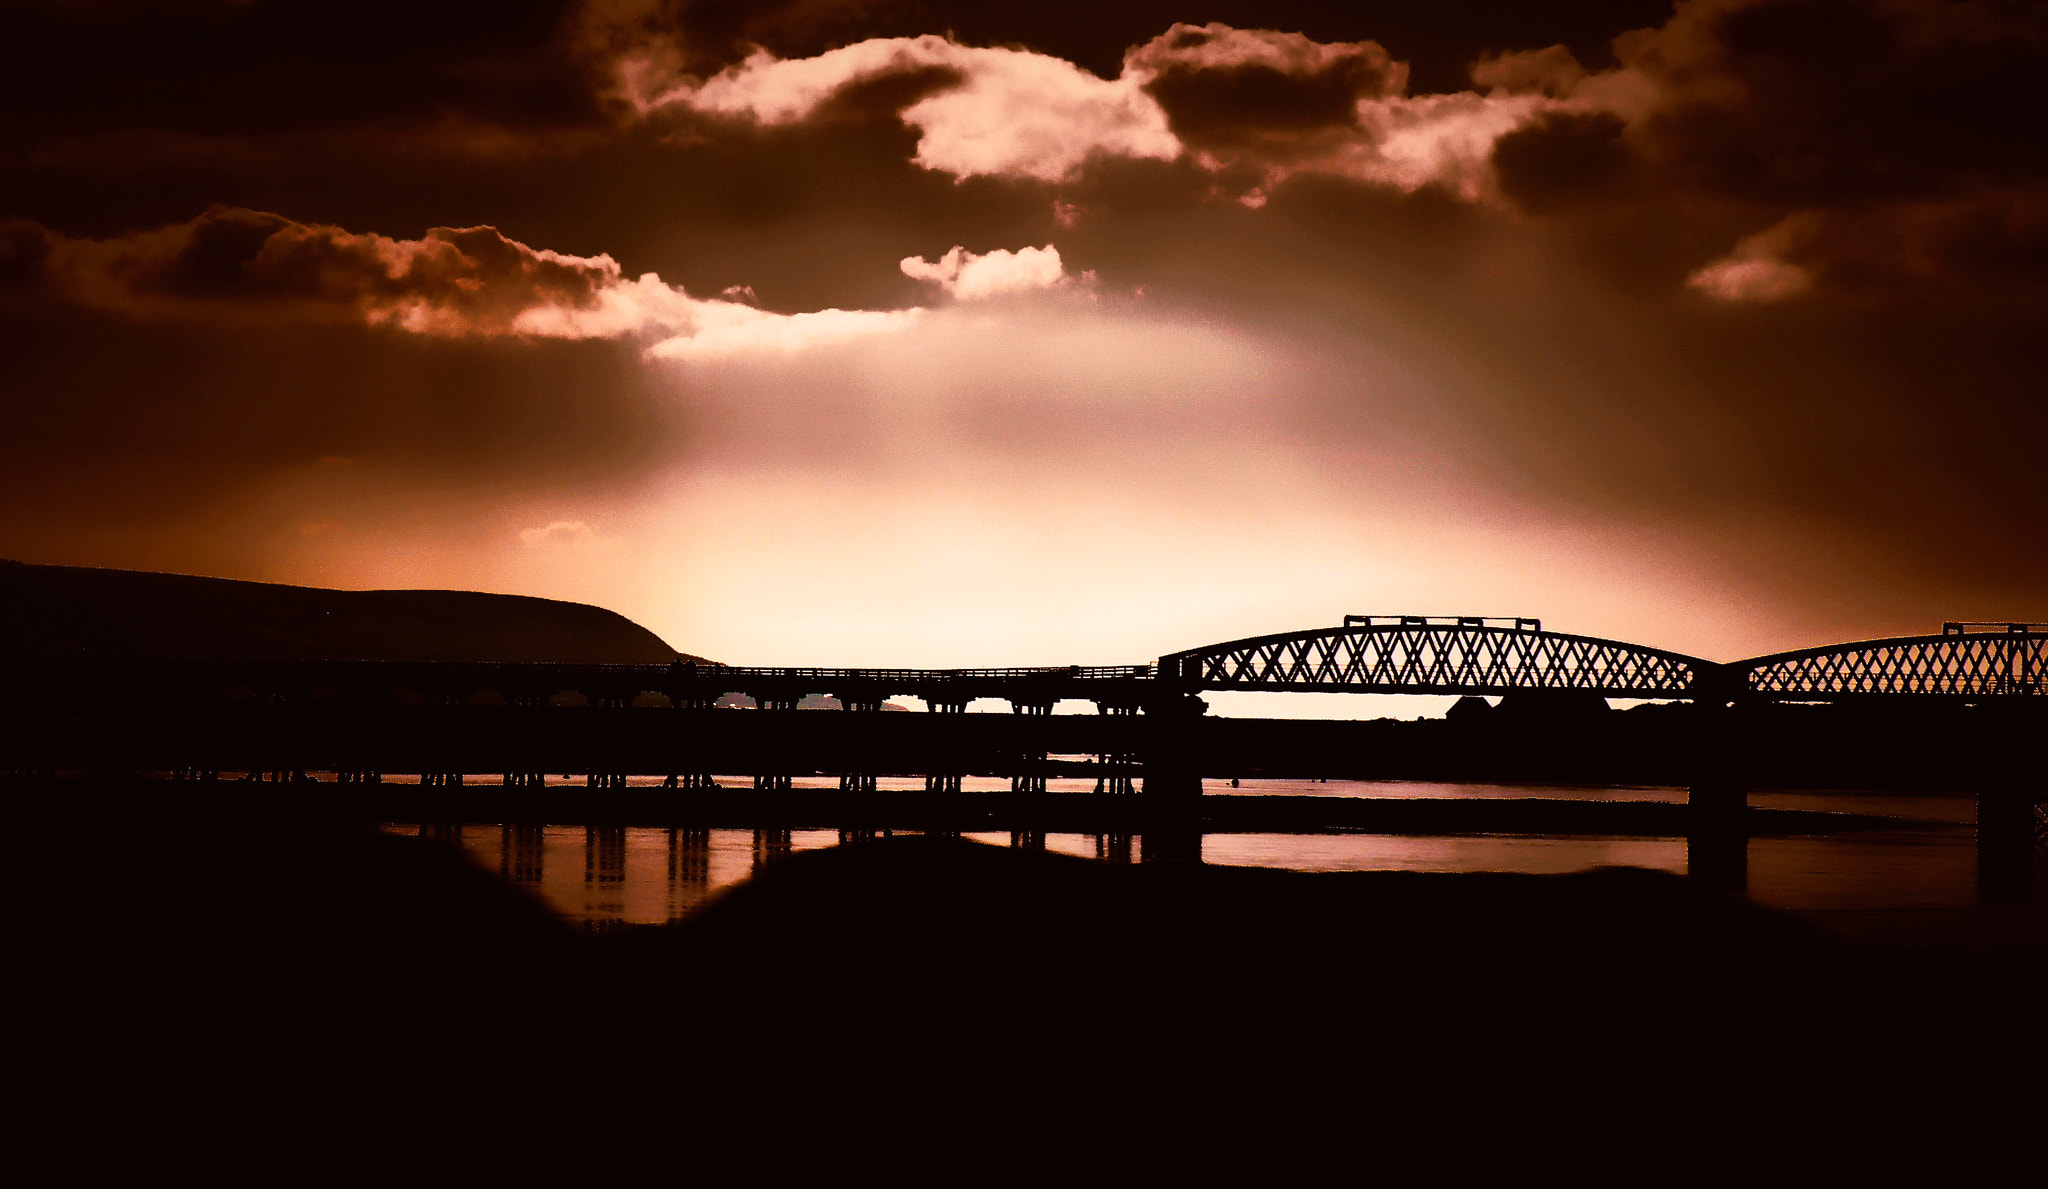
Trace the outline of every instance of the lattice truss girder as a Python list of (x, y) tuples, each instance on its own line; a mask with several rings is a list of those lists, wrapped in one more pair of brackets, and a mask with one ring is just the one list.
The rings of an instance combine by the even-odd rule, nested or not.
[(1812, 651), (1761, 660), (1749, 672), (1748, 687), (1756, 692), (1819, 695), (1907, 694), (1962, 696), (2041, 695), (2048, 692), (2048, 664), (2044, 664), (2044, 645), (2048, 636), (2032, 632), (1960, 634), (1873, 642), (1823, 651)]
[(1504, 628), (1430, 625), (1330, 630), (1242, 642), (1197, 656), (1201, 684), (1218, 688), (1323, 689), (1374, 692), (1503, 693), (1524, 690), (1582, 691), (1614, 696), (1673, 696), (1686, 693), (1694, 676), (1691, 659), (1614, 641)]

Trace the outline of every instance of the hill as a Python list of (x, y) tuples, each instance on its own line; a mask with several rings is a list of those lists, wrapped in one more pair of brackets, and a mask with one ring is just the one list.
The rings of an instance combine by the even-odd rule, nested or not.
[(653, 633), (614, 612), (588, 605), (515, 595), (439, 590), (346, 591), (203, 577), (0, 561), (0, 658), (263, 659), (653, 663), (702, 659), (679, 653)]

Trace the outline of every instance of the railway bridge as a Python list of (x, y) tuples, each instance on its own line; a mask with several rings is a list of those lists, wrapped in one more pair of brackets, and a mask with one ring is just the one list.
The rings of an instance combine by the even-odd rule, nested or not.
[[(1624, 641), (1549, 631), (1531, 618), (1351, 615), (1339, 624), (1210, 644), (1136, 665), (955, 669), (353, 661), (0, 660), (0, 771), (20, 774), (66, 770), (162, 771), (179, 778), (217, 779), (222, 771), (300, 780), (308, 769), (334, 771), (343, 782), (375, 782), (389, 771), (419, 772), (424, 783), (460, 783), (474, 772), (502, 772), (507, 785), (538, 784), (544, 771), (581, 770), (598, 786), (623, 784), (629, 774), (661, 774), (680, 786), (707, 785), (720, 736), (754, 736), (766, 755), (787, 713), (822, 696), (876, 730), (891, 697), (919, 698), (933, 715), (957, 716), (980, 699), (1007, 703), (1010, 714), (957, 717), (955, 731), (991, 736), (990, 747), (1018, 761), (1019, 789), (1043, 788), (1039, 739), (1059, 736), (1099, 757), (1108, 791), (1134, 789), (1141, 770), (1148, 790), (1199, 787), (1201, 693), (1243, 691), (1609, 698), (1690, 702), (1712, 710), (1775, 702), (2048, 707), (2048, 624), (1948, 623), (1936, 634), (1831, 644), (1725, 663)], [(656, 707), (676, 711), (655, 743), (626, 747), (621, 725)], [(1100, 724), (1050, 723), (1054, 706), (1072, 700), (1094, 705)], [(784, 787), (805, 758), (799, 754), (754, 774), (762, 788)], [(573, 746), (550, 738), (570, 707), (586, 708)], [(764, 714), (742, 720), (714, 710), (743, 694)], [(958, 756), (934, 776), (934, 789), (957, 788), (963, 770)], [(849, 789), (872, 788), (873, 772), (849, 771)]]
[[(548, 773), (581, 773), (591, 789), (624, 789), (629, 776), (661, 776), (677, 793), (722, 788), (712, 773), (749, 775), (756, 791), (790, 790), (797, 776), (837, 775), (843, 792), (876, 794), (878, 777), (923, 774), (926, 793), (959, 793), (967, 775), (1008, 777), (1012, 794), (1043, 794), (1049, 776), (1093, 776), (1097, 793), (1145, 793), (1146, 813), (1191, 815), (1205, 777), (1206, 692), (1235, 691), (1456, 695), (1528, 701), (1620, 698), (1692, 704), (1681, 746), (1692, 806), (1687, 833), (1699, 867), (1741, 870), (1747, 792), (1738, 724), (1746, 707), (1795, 702), (1964, 711), (1992, 729), (1968, 745), (1995, 775), (1980, 781), (1979, 838), (2004, 837), (2031, 855), (2048, 703), (2048, 623), (1947, 623), (1939, 633), (1825, 645), (1724, 662), (1622, 641), (1549, 631), (1535, 618), (1351, 616), (1339, 624), (1210, 644), (1135, 665), (954, 669), (359, 661), (0, 659), (0, 775), (41, 780), (68, 773), (206, 781), (306, 782), (325, 772), (341, 784), (374, 785), (396, 772), (441, 789), (482, 781), (513, 790), (545, 787)], [(893, 697), (921, 699), (927, 714), (887, 714)], [(1055, 705), (1075, 701), (1094, 705), (1096, 715), (1053, 715)], [(971, 702), (1006, 703), (1009, 713), (964, 714)], [(728, 713), (739, 694), (758, 712)], [(822, 703), (841, 713), (799, 713)]]

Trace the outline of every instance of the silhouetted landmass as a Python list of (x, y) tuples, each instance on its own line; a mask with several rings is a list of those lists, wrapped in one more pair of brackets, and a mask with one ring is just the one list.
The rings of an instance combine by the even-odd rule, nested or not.
[(1999, 1072), (2030, 1069), (2044, 955), (1866, 951), (1829, 940), (1788, 915), (1739, 903), (1666, 873), (1614, 868), (1561, 876), (1295, 872), (1155, 863), (1121, 866), (940, 838), (896, 838), (780, 857), (676, 925), (580, 935), (446, 844), (278, 811), (185, 815), (148, 796), (81, 835), (70, 820), (43, 821), (16, 872), (25, 888), (65, 888), (30, 915), (23, 1018), (60, 1047), (55, 1065), (16, 1067), (25, 1085), (119, 1114), (129, 1146), (156, 1134), (316, 1135), (339, 1151), (404, 1142), (379, 1129), (405, 1119), (527, 1159), (545, 1156), (555, 1129), (589, 1120), (674, 1147), (684, 1163), (704, 1144), (781, 1167), (781, 1149), (863, 1140), (946, 1147), (1044, 1144), (1057, 1155), (1136, 1145), (1147, 1165), (1214, 1162), (1218, 1144), (1279, 1124), (1349, 1141), (1367, 1126), (1448, 1142), (1592, 1144), (1716, 1122), (1716, 1143), (1740, 1143), (1783, 1111), (1804, 1127), (1886, 1106), (2002, 1102)]
[(208, 660), (369, 660), (452, 662), (661, 663), (700, 659), (679, 653), (653, 633), (614, 612), (588, 605), (522, 596), (461, 591), (404, 590), (344, 591), (213, 578), (0, 561), (0, 657)]

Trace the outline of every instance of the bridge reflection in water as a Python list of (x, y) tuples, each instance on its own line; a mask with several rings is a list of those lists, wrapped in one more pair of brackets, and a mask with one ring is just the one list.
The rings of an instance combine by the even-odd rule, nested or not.
[[(790, 854), (858, 841), (846, 831), (815, 829), (530, 825), (436, 821), (419, 823), (387, 823), (379, 827), (388, 833), (417, 836), (466, 850), (481, 866), (498, 871), (507, 881), (538, 896), (554, 910), (586, 929), (602, 932), (619, 926), (670, 923), (719, 891), (743, 881)], [(1143, 858), (1141, 837), (1129, 833), (1075, 834), (1022, 831), (968, 833), (975, 840), (1127, 863)]]
[[(1152, 665), (952, 670), (375, 662), (13, 660), (0, 673), (0, 772), (33, 779), (69, 772), (124, 778), (153, 772), (203, 784), (237, 773), (256, 783), (298, 783), (329, 771), (339, 783), (369, 790), (393, 772), (417, 773), (419, 786), (445, 798), (484, 780), (509, 807), (521, 795), (548, 795), (547, 773), (577, 773), (590, 796), (625, 795), (630, 777), (656, 775), (675, 797), (721, 795), (710, 773), (740, 773), (768, 800), (792, 792), (799, 778), (827, 774), (849, 798), (873, 797), (887, 776), (918, 774), (929, 797), (958, 796), (968, 777), (999, 777), (1018, 798), (1045, 796), (1051, 780), (1081, 778), (1107, 798), (1140, 793), (1148, 851), (1199, 858), (1201, 785), (1242, 730), (1205, 719), (1201, 693), (1233, 690), (1433, 694), (1570, 704), (1570, 699), (1651, 699), (1690, 704), (1681, 729), (1663, 735), (1664, 762), (1689, 789), (1689, 868), (1739, 888), (1744, 882), (1752, 720), (1766, 707), (1821, 703), (1893, 712), (1906, 732), (1920, 715), (1948, 715), (1951, 773), (1979, 790), (1979, 840), (1990, 881), (2024, 881), (2033, 861), (2034, 806), (2041, 802), (2045, 625), (1949, 623), (1940, 634), (1838, 644), (1724, 663), (1630, 643), (1547, 631), (1532, 619), (1347, 616), (1341, 625), (1237, 640), (1166, 655)], [(605, 895), (624, 886), (628, 845), (612, 826), (591, 825), (586, 882)], [(790, 845), (785, 826), (770, 822), (753, 851), (764, 862)], [(929, 714), (878, 714), (896, 696), (922, 698)], [(842, 823), (849, 839), (903, 824), (879, 818)], [(713, 707), (727, 694), (745, 693), (760, 710), (742, 715)], [(842, 714), (801, 714), (796, 708), (818, 694), (835, 699)], [(982, 698), (1007, 704), (1007, 714), (963, 714)], [(1043, 823), (1017, 825), (1020, 845), (1043, 840)], [(1067, 700), (1093, 705), (1095, 715), (1052, 715)], [(524, 851), (503, 861), (515, 879), (534, 861)], [(676, 871), (692, 867), (679, 841)], [(1288, 763), (1279, 751), (1251, 762)]]
[[(430, 836), (464, 847), (479, 864), (512, 873), (563, 917), (591, 930), (674, 921), (701, 902), (793, 853), (843, 844), (838, 830), (624, 827), (608, 833), (575, 826), (520, 827), (392, 823), (387, 832)], [(1781, 807), (1894, 815), (1886, 828), (1825, 836), (1761, 837), (1751, 842), (1749, 897), (1760, 904), (1814, 914), (1839, 931), (1863, 927), (1887, 913), (1970, 911), (1978, 904), (1968, 797), (1834, 792), (1762, 794), (1760, 800)], [(1442, 835), (1211, 833), (1199, 845), (1204, 862), (1313, 870), (1502, 871), (1543, 874), (1614, 864), (1687, 873), (1690, 861), (1684, 839), (1659, 837), (1546, 837), (1522, 835)], [(1621, 802), (1681, 802), (1686, 794), (1679, 788), (1600, 789), (1332, 781), (1313, 786), (1329, 799), (1595, 797)], [(1033, 847), (1112, 862), (1161, 861), (1153, 839), (1131, 834), (984, 831), (965, 834), (981, 842)], [(1304, 782), (1258, 781), (1245, 785), (1252, 796), (1301, 792)], [(616, 876), (607, 884), (588, 875), (609, 865)]]

